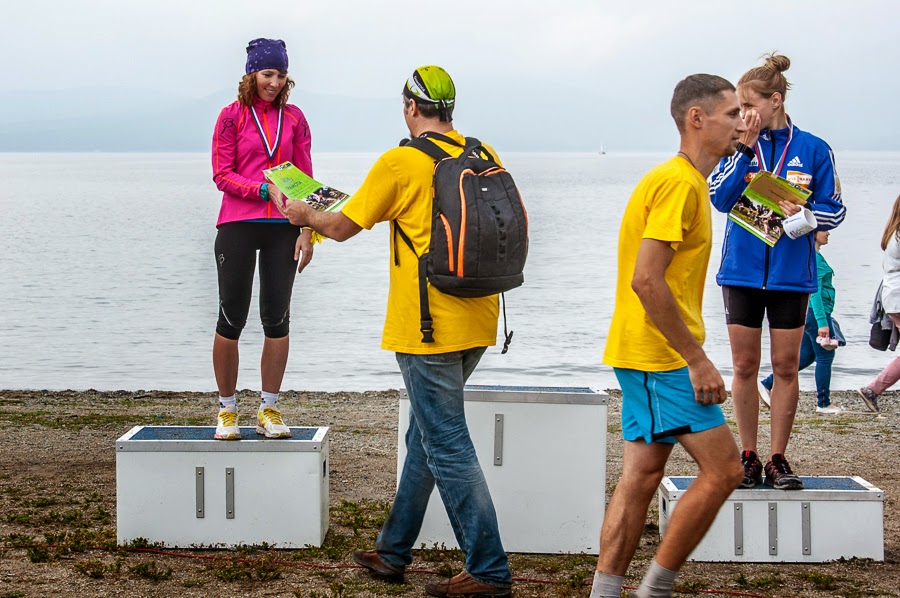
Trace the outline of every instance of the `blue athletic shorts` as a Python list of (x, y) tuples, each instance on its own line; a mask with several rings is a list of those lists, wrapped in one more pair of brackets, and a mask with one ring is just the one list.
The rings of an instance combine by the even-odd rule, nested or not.
[(725, 420), (720, 405), (704, 405), (696, 402), (687, 366), (677, 370), (662, 372), (648, 372), (630, 369), (613, 368), (623, 393), (622, 408), (622, 433), (625, 441), (643, 440), (647, 443), (656, 442), (673, 444), (677, 435), (700, 432), (724, 424)]

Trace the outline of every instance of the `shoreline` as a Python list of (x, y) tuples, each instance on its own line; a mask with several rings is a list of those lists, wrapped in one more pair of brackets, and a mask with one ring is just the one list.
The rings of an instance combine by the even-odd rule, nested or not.
[[(330, 531), (322, 548), (272, 551), (259, 548), (212, 551), (178, 550), (191, 558), (116, 552), (98, 549), (115, 542), (116, 483), (114, 441), (136, 424), (214, 425), (216, 392), (136, 391), (0, 391), (0, 512), (0, 596), (24, 596), (72, 593), (113, 596), (202, 596), (237, 592), (244, 595), (345, 596), (420, 595), (430, 573), (409, 574), (406, 586), (389, 586), (350, 567), (349, 551), (372, 546), (395, 490), (399, 393), (395, 390), (359, 392), (284, 391), (280, 407), (290, 426), (317, 425), (331, 428)], [(854, 408), (840, 415), (815, 414), (815, 393), (803, 392), (788, 454), (799, 475), (858, 475), (884, 491), (885, 562), (862, 560), (809, 564), (686, 563), (677, 584), (685, 592), (721, 590), (759, 596), (897, 596), (896, 580), (900, 578), (900, 487), (895, 454), (900, 445), (900, 410), (895, 393), (885, 393), (881, 415), (867, 412), (854, 391), (834, 391), (833, 401)], [(587, 596), (596, 556), (509, 554), (515, 577), (539, 579), (553, 583), (517, 582), (516, 596)], [(608, 407), (606, 495), (610, 494), (621, 469), (622, 442), (619, 433), (619, 392), (613, 391)], [(625, 585), (637, 585), (659, 543), (655, 499)], [(454, 573), (463, 567), (458, 551), (416, 550), (413, 568)], [(695, 467), (681, 447), (675, 448), (666, 475), (695, 475)], [(256, 395), (254, 391), (240, 392), (242, 422), (246, 422)], [(768, 446), (768, 411), (760, 411), (760, 449)], [(723, 405), (730, 427), (735, 430), (729, 400)]]

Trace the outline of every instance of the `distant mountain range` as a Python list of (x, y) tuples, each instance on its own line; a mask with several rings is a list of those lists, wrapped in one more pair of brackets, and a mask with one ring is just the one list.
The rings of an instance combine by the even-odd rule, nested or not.
[[(235, 98), (235, 90), (224, 89), (202, 98), (184, 98), (155, 91), (93, 88), (40, 93), (0, 93), (0, 152), (58, 151), (63, 152), (179, 152), (208, 151), (214, 123), (220, 109)], [(478, 136), (503, 151), (598, 151), (602, 143), (606, 151), (666, 151), (677, 143), (677, 133), (666, 110), (667, 104), (645, 98), (576, 98), (560, 90), (558, 95), (495, 99), (489, 96), (459, 99), (454, 122), (463, 133)], [(314, 151), (381, 151), (395, 144), (406, 134), (398, 97), (365, 98), (330, 95), (295, 88), (291, 98), (306, 114), (312, 127)], [(873, 114), (856, 115), (854, 125), (823, 135), (836, 150), (900, 150), (900, 136)], [(814, 118), (797, 122), (801, 127), (816, 132)], [(800, 106), (796, 114), (809, 114), (814, 107)]]

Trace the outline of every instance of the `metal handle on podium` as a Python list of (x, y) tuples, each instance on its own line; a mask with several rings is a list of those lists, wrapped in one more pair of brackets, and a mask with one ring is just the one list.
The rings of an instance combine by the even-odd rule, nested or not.
[(504, 418), (504, 414), (495, 414), (494, 419), (494, 453), (493, 464), (496, 466), (501, 466), (503, 462), (503, 438)]
[(226, 519), (235, 519), (234, 476), (235, 468), (231, 467), (226, 469), (225, 482), (226, 508)]
[(195, 467), (195, 482), (196, 518), (205, 518), (204, 481), (204, 467)]

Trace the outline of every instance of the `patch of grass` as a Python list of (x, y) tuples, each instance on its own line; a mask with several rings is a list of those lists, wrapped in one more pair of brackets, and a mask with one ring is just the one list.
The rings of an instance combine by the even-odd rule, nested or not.
[(103, 525), (111, 523), (111, 513), (100, 505), (97, 505), (96, 512), (92, 515), (92, 519)]
[(42, 546), (31, 546), (26, 549), (26, 554), (32, 563), (43, 563), (48, 562), (52, 559), (49, 550)]
[(143, 561), (129, 567), (129, 572), (140, 577), (154, 581), (160, 581), (169, 579), (174, 571), (168, 567), (162, 567), (158, 566), (156, 561), (150, 560), (148, 561)]
[(27, 534), (11, 533), (4, 537), (3, 536), (3, 541), (15, 548), (22, 548), (30, 546), (36, 543), (35, 538)]
[(128, 549), (160, 548), (164, 545), (160, 542), (156, 542), (152, 543), (147, 539), (142, 537), (138, 537), (133, 539), (122, 547)]
[(592, 577), (594, 574), (587, 569), (574, 571), (560, 582), (559, 589), (561, 595), (570, 595), (576, 592), (583, 591), (588, 585), (588, 575), (589, 571)]
[(12, 592), (7, 592), (0, 594), (0, 598), (26, 598), (26, 594), (24, 592), (14, 591), (10, 591)]
[(675, 591), (683, 593), (695, 593), (699, 590), (703, 590), (708, 588), (710, 584), (706, 581), (701, 579), (693, 579), (689, 580), (681, 581), (675, 586)]
[(274, 553), (269, 553), (258, 559), (250, 565), (253, 579), (260, 581), (268, 581), (278, 579), (282, 576), (283, 566), (277, 563), (277, 555)]
[(339, 506), (331, 510), (331, 519), (338, 525), (350, 528), (355, 536), (359, 536), (363, 532), (376, 532), (382, 528), (390, 510), (390, 503), (383, 501), (376, 501), (365, 499), (357, 502), (342, 500)]
[(799, 577), (813, 584), (816, 589), (821, 590), (833, 590), (837, 588), (838, 583), (838, 579), (831, 575), (817, 572), (807, 572), (799, 575)]
[(95, 491), (93, 491), (87, 496), (82, 499), (83, 504), (88, 504), (102, 501), (102, 497)]
[(82, 562), (76, 562), (74, 566), (75, 570), (90, 578), (95, 579), (103, 578), (107, 570), (106, 564), (99, 560), (94, 559)]
[(235, 559), (218, 558), (207, 562), (206, 567), (214, 576), (221, 581), (228, 582), (233, 582), (252, 579), (252, 574), (250, 568), (247, 564)]
[(29, 525), (31, 522), (33, 517), (32, 513), (26, 512), (11, 512), (6, 514), (5, 518), (7, 523), (14, 524), (25, 525)]
[(417, 552), (417, 557), (427, 562), (440, 562), (448, 560), (453, 560), (460, 561), (464, 560), (464, 556), (461, 550), (457, 548), (448, 549), (443, 542), (439, 545), (435, 542), (429, 549), (423, 542), (420, 546), (420, 548)]
[(113, 577), (118, 577), (122, 572), (122, 566), (125, 562), (125, 558), (119, 557), (111, 563), (107, 564), (97, 559), (92, 559), (85, 561), (75, 563), (75, 570), (82, 574), (93, 579), (100, 579), (106, 575)]
[(36, 508), (43, 508), (48, 507), (55, 506), (59, 503), (56, 499), (48, 497), (42, 497), (32, 501), (32, 506)]
[(462, 568), (445, 562), (446, 563), (441, 563), (436, 566), (435, 569), (441, 576), (449, 578), (453, 577), (462, 571)]
[(186, 580), (182, 581), (182, 586), (186, 588), (202, 588), (207, 584), (207, 580), (194, 579)]
[(736, 584), (743, 588), (749, 588), (764, 589), (776, 588), (781, 586), (785, 583), (777, 574), (772, 576), (764, 576), (752, 578), (746, 578), (742, 572), (735, 580)]
[(324, 541), (321, 547), (317, 547), (308, 545), (303, 550), (292, 552), (291, 557), (297, 560), (304, 560), (310, 558), (323, 558), (336, 561), (344, 559), (348, 553), (355, 549), (362, 547), (358, 538), (342, 534), (333, 527), (328, 532)]

